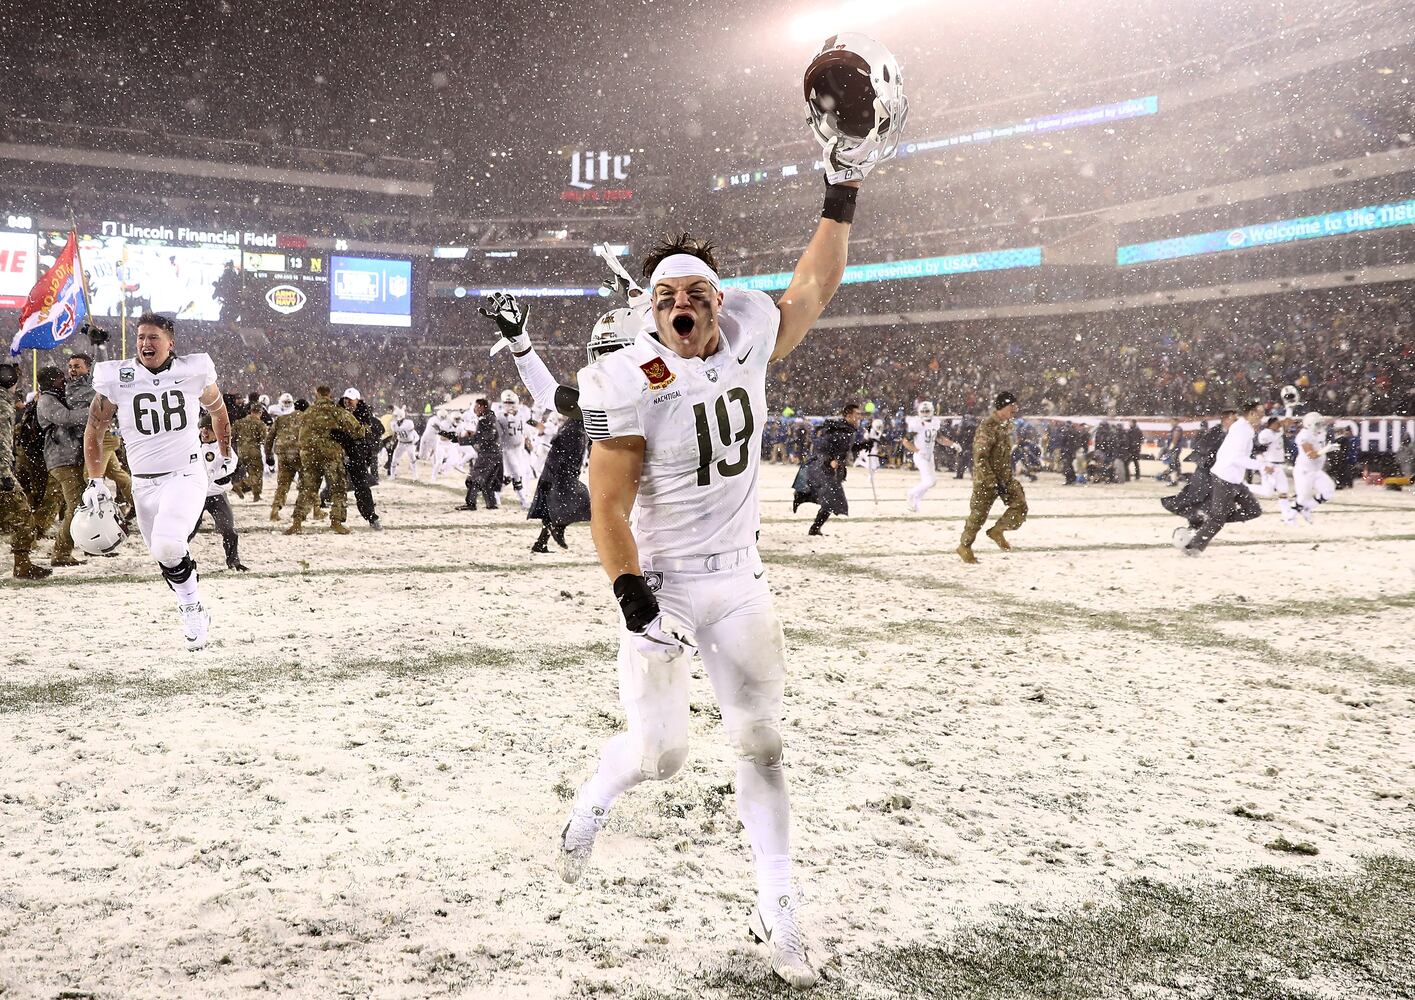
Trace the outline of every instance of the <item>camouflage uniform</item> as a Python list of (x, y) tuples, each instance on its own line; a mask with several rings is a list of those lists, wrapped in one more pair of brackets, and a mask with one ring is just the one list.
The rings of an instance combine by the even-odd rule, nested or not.
[(962, 534), (961, 545), (970, 548), (996, 500), (1003, 497), (1007, 504), (1006, 509), (993, 528), (998, 531), (1013, 531), (1024, 522), (1028, 509), (1023, 488), (1013, 474), (1011, 433), (1009, 423), (991, 415), (979, 425), (973, 444), (973, 486), (968, 517)]
[(298, 443), (300, 466), (299, 491), (291, 532), (297, 531), (317, 503), (321, 480), (327, 478), (330, 485), (331, 504), (330, 519), (332, 527), (341, 528), (345, 520), (347, 480), (344, 449), (331, 435), (340, 430), (352, 438), (363, 438), (366, 428), (350, 412), (338, 406), (329, 397), (319, 397), (302, 416), (299, 422)]
[(19, 578), (38, 578), (48, 575), (48, 571), (32, 566), (29, 555), (36, 537), (31, 507), (18, 482), (15, 465), (15, 438), (16, 412), (8, 390), (0, 390), (0, 525), (11, 533), (11, 545), (14, 561), (14, 577)]
[(233, 437), (236, 452), (243, 471), (243, 478), (239, 484), (250, 489), (254, 501), (259, 501), (262, 493), (264, 473), (261, 446), (266, 436), (267, 429), (258, 412), (253, 411), (233, 424)]
[(299, 410), (276, 417), (266, 433), (265, 450), (277, 458), (277, 477), (271, 509), (271, 520), (277, 520), (287, 499), (290, 488), (299, 470), (300, 461), (298, 439), (299, 420), (302, 414)]

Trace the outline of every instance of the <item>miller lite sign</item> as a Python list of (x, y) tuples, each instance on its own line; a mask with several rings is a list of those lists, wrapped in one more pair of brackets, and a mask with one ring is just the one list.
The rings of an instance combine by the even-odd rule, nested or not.
[(615, 155), (605, 151), (575, 151), (571, 156), (569, 185), (572, 190), (562, 192), (562, 200), (581, 201), (617, 201), (630, 200), (633, 192), (627, 188), (628, 172), (632, 158), (629, 154)]

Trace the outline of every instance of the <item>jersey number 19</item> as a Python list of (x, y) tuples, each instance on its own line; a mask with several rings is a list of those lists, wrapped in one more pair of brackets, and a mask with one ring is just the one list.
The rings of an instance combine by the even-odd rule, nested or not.
[[(723, 446), (741, 445), (737, 456), (730, 462), (725, 458), (715, 463), (719, 475), (725, 478), (741, 474), (748, 467), (750, 440), (754, 427), (754, 419), (747, 390), (736, 386), (715, 400), (714, 412), (718, 435)], [(697, 485), (704, 486), (711, 485), (713, 462), (714, 444), (707, 414), (707, 404), (700, 402), (693, 405), (700, 462), (697, 472)], [(744, 425), (734, 433), (728, 403), (735, 403), (740, 407)]]

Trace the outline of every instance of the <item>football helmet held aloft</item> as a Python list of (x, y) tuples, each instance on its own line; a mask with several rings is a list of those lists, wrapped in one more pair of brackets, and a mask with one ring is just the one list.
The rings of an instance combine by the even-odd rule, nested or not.
[(592, 364), (604, 355), (631, 345), (637, 337), (632, 320), (637, 314), (635, 310), (628, 308), (619, 308), (603, 314), (596, 322), (586, 347), (588, 363)]
[(895, 56), (880, 43), (860, 33), (839, 33), (828, 38), (805, 72), (804, 85), (808, 124), (824, 151), (828, 181), (833, 184), (864, 178), (872, 169), (895, 155), (907, 117), (908, 102), (903, 90), (902, 71)]

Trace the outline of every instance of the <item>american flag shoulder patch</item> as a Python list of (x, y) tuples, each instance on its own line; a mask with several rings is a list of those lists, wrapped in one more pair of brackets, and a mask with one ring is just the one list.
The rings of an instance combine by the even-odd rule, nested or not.
[(607, 413), (603, 411), (582, 408), (582, 417), (587, 436), (593, 440), (603, 440), (610, 437)]

